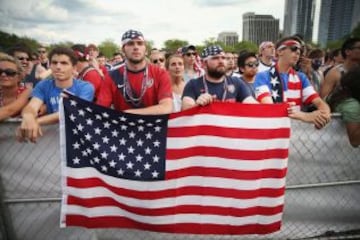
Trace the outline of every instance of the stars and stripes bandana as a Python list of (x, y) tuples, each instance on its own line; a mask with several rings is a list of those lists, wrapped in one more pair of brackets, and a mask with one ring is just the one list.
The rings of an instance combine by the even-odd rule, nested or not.
[(143, 34), (139, 31), (135, 30), (130, 30), (126, 31), (122, 36), (122, 40), (121, 38), (122, 44), (123, 45), (124, 45), (130, 41), (135, 39), (139, 39), (140, 40), (145, 41)]
[(208, 59), (207, 58), (221, 53), (224, 52), (222, 48), (221, 47), (217, 45), (212, 45), (214, 46), (209, 46), (204, 49), (201, 54), (201, 58), (204, 60)]

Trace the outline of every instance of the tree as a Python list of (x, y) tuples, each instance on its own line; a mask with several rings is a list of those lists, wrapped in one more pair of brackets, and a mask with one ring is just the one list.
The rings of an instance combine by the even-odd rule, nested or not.
[(360, 38), (360, 23), (358, 23), (356, 27), (353, 29), (351, 33), (351, 37), (356, 37)]
[(146, 43), (146, 47), (149, 54), (152, 48), (153, 49), (154, 44), (153, 40), (147, 40)]
[(0, 51), (6, 51), (14, 46), (19, 44), (24, 45), (28, 47), (33, 51), (37, 49), (39, 45), (39, 43), (35, 40), (28, 37), (18, 37), (17, 35), (13, 34), (9, 34), (5, 32), (0, 31)]
[(107, 39), (100, 43), (100, 45), (98, 47), (100, 52), (106, 57), (108, 58), (112, 58), (112, 57), (115, 52), (119, 52), (120, 50), (119, 46), (114, 42), (115, 41), (111, 39)]
[(70, 41), (63, 41), (65, 42), (61, 42), (53, 44), (52, 44), (49, 46), (50, 50), (56, 47), (65, 47), (69, 48), (74, 45), (74, 43)]
[(235, 45), (234, 49), (236, 53), (238, 53), (244, 50), (245, 50), (257, 53), (258, 51), (258, 47), (255, 43), (248, 41), (242, 41)]
[(341, 38), (340, 40), (332, 41), (327, 42), (326, 49), (333, 50), (338, 48), (342, 48), (341, 47), (343, 43), (343, 41)]
[(185, 46), (189, 44), (188, 41), (184, 40), (174, 39), (169, 39), (170, 40), (166, 40), (164, 43), (165, 48), (168, 53), (176, 53), (177, 50), (181, 47)]

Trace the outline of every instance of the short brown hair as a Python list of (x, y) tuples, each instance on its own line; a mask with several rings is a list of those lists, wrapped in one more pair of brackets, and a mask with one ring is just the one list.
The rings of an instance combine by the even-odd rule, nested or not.
[(72, 64), (74, 67), (77, 64), (78, 60), (73, 50), (69, 48), (65, 47), (55, 47), (49, 54), (50, 63), (52, 58), (55, 55), (65, 55), (69, 57)]

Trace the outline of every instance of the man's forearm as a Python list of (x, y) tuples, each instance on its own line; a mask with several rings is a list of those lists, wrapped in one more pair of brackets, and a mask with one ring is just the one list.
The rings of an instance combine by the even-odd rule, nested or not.
[(153, 115), (170, 114), (172, 111), (172, 100), (170, 99), (171, 100), (166, 100), (156, 105), (151, 106), (143, 108), (135, 109), (129, 109), (124, 112), (135, 114), (146, 115)]
[(55, 113), (54, 113), (42, 116), (37, 119), (38, 124), (41, 125), (45, 125), (54, 124), (59, 122), (59, 113), (57, 112)]

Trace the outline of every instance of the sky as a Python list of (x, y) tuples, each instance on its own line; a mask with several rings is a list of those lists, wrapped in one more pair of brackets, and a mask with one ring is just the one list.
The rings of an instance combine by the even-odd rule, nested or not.
[(255, 14), (269, 14), (280, 20), (280, 29), (283, 29), (284, 8), (285, 0), (154, 0), (58, 0), (0, 0), (0, 30), (5, 32), (35, 39), (41, 43), (48, 44), (68, 41), (86, 44), (92, 43), (99, 44), (105, 40), (111, 40), (119, 44), (123, 33), (130, 29), (140, 30), (144, 35), (145, 39), (153, 41), (155, 47), (161, 48), (166, 40), (173, 39), (185, 40), (192, 44), (198, 45), (210, 38), (216, 38), (220, 32), (226, 31), (237, 32), (242, 40), (242, 15), (247, 12), (255, 12)]

